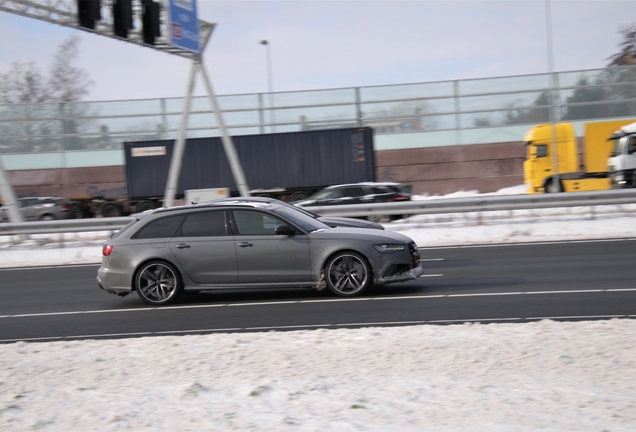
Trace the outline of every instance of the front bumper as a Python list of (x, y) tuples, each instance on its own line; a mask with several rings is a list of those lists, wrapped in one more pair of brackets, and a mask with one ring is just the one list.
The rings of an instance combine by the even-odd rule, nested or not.
[(406, 271), (389, 276), (378, 278), (376, 281), (377, 284), (382, 285), (398, 282), (402, 282), (419, 278), (424, 272), (422, 268), (418, 264), (418, 266)]

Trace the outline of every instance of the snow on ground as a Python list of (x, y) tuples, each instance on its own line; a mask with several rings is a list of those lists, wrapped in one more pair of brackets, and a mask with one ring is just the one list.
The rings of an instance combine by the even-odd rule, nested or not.
[[(0, 429), (9, 431), (38, 430), (65, 431), (142, 430), (157, 431), (194, 430), (227, 431), (538, 431), (636, 431), (636, 320), (616, 320), (573, 322), (544, 321), (521, 324), (475, 324), (228, 334), (196, 336), (6, 344), (0, 346)], [(636, 237), (636, 208), (631, 206), (599, 208), (562, 209), (470, 215), (413, 216), (407, 220), (386, 224), (386, 228), (408, 234), (421, 246), (617, 237)], [(54, 237), (41, 236), (24, 245), (11, 246), (9, 240), (0, 246), (0, 264), (5, 267), (99, 262), (102, 241), (81, 235), (61, 247)]]

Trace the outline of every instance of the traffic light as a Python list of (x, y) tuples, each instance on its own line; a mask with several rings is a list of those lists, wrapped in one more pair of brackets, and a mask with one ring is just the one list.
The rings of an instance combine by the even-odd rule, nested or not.
[(78, 19), (80, 27), (82, 27), (94, 30), (95, 28), (95, 21), (101, 21), (101, 0), (77, 0), (78, 14)]
[(159, 3), (149, 0), (142, 0), (142, 24), (143, 28), (142, 30), (144, 43), (154, 45), (155, 43), (155, 38), (161, 36), (160, 25), (160, 7)]
[(113, 5), (113, 27), (115, 35), (124, 38), (128, 38), (128, 31), (134, 28), (133, 24), (132, 1), (130, 0), (114, 0)]

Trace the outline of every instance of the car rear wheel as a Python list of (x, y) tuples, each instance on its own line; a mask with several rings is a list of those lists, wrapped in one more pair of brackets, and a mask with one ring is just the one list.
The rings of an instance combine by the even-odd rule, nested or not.
[(49, 221), (57, 219), (52, 215), (50, 214), (43, 214), (45, 215), (41, 215), (39, 219), (42, 221)]
[(172, 303), (180, 296), (182, 289), (181, 283), (178, 271), (175, 267), (167, 262), (161, 261), (152, 261), (145, 264), (137, 271), (134, 281), (136, 290), (140, 298), (145, 302), (152, 305), (164, 305)]
[(326, 281), (329, 288), (336, 294), (340, 296), (354, 296), (360, 294), (370, 286), (372, 281), (371, 269), (365, 258), (359, 254), (354, 252), (341, 252), (332, 257), (327, 263), (325, 270)]

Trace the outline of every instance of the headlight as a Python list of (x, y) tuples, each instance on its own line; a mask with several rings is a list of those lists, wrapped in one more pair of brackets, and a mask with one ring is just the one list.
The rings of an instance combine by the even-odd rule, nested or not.
[(378, 245), (373, 245), (373, 246), (378, 252), (383, 253), (393, 253), (397, 251), (401, 251), (405, 250), (406, 246), (402, 244), (380, 244)]

